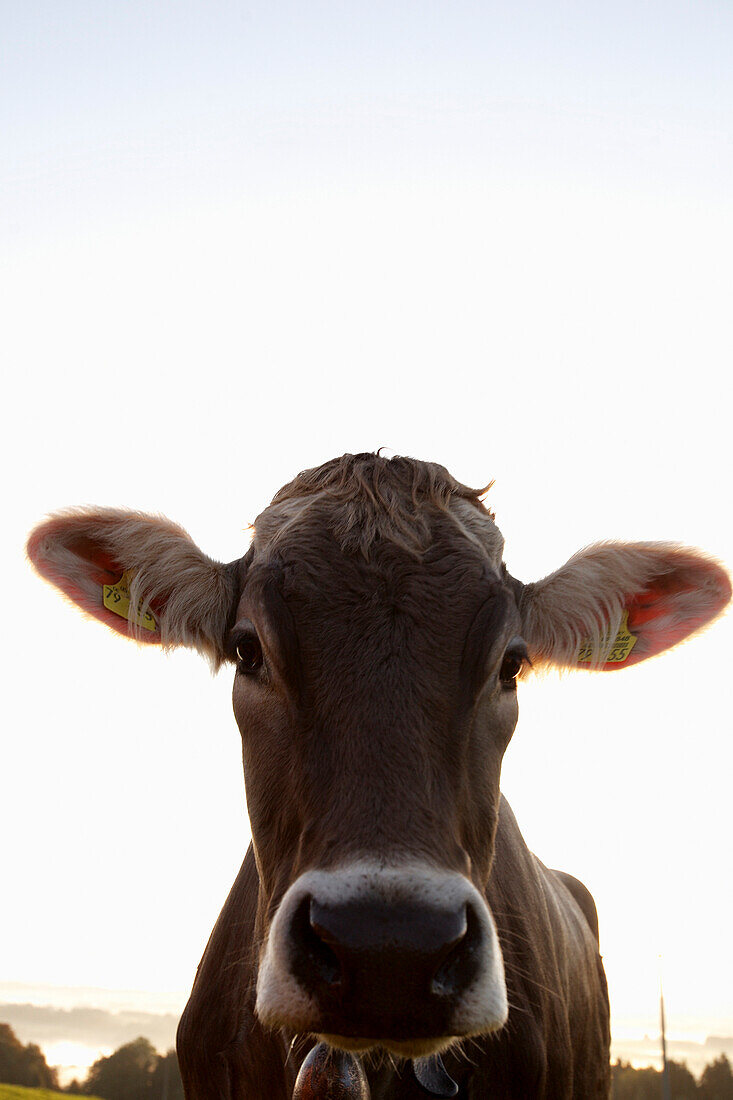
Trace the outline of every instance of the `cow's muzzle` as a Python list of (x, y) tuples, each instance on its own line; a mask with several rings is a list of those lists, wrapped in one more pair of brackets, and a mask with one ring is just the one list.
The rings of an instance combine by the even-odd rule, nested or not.
[(384, 869), (363, 862), (337, 871), (312, 871), (301, 876), (286, 893), (270, 929), (260, 965), (256, 1011), (265, 1024), (322, 1035), (333, 1045), (357, 1051), (379, 1045), (405, 1057), (419, 1057), (448, 1047), (456, 1038), (496, 1030), (506, 1021), (507, 1007), (502, 960), (493, 920), (483, 897), (464, 876), (420, 866)]

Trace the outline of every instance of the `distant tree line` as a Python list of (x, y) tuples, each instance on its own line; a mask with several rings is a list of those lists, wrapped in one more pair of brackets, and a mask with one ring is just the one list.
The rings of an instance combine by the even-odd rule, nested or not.
[(141, 1037), (122, 1046), (109, 1056), (98, 1059), (90, 1068), (86, 1077), (82, 1082), (74, 1080), (64, 1089), (60, 1088), (55, 1068), (49, 1067), (40, 1048), (34, 1044), (23, 1045), (8, 1024), (0, 1023), (0, 1083), (53, 1089), (75, 1095), (100, 1097), (104, 1100), (185, 1100), (175, 1051), (160, 1055), (146, 1038)]
[[(65, 1089), (60, 1088), (55, 1068), (49, 1067), (41, 1050), (36, 1044), (23, 1045), (8, 1024), (0, 1023), (0, 1083), (52, 1089), (76, 1095), (100, 1097), (104, 1100), (185, 1100), (175, 1051), (160, 1055), (146, 1038), (141, 1037), (122, 1046), (109, 1056), (98, 1059), (90, 1068), (84, 1082), (74, 1081)], [(697, 1081), (685, 1064), (673, 1061), (668, 1063), (671, 1100), (733, 1100), (733, 1070), (727, 1057), (723, 1054), (705, 1068)], [(662, 1100), (662, 1073), (654, 1068), (635, 1069), (628, 1063), (617, 1061), (612, 1066), (612, 1100)]]
[[(668, 1061), (669, 1085), (670, 1100), (733, 1100), (733, 1071), (727, 1057), (723, 1054), (713, 1062), (707, 1065), (698, 1082), (684, 1063)], [(635, 1069), (628, 1063), (618, 1061), (612, 1065), (612, 1100), (662, 1100), (662, 1072), (650, 1067)]]
[(36, 1044), (23, 1045), (8, 1024), (0, 1022), (0, 1082), (34, 1087), (56, 1089), (58, 1085), (56, 1070), (48, 1066), (41, 1050)]

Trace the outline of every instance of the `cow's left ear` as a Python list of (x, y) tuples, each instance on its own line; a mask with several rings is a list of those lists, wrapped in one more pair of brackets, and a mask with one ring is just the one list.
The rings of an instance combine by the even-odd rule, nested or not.
[(731, 597), (731, 581), (723, 566), (694, 549), (659, 543), (602, 543), (582, 550), (554, 573), (540, 581), (522, 586), (518, 599), (523, 634), (533, 663), (607, 670), (625, 668), (668, 649), (711, 622), (725, 608)]
[(114, 509), (74, 509), (52, 515), (31, 533), (27, 546), (28, 555), (37, 571), (87, 614), (93, 616), (118, 633), (135, 641), (172, 646), (189, 646), (204, 654), (216, 668), (225, 658), (225, 639), (229, 618), (237, 598), (237, 563), (227, 566), (209, 559), (182, 529), (163, 517)]

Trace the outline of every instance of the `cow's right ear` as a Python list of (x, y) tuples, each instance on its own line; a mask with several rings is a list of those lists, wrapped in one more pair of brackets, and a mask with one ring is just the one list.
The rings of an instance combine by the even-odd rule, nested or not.
[(516, 587), (523, 632), (532, 662), (570, 668), (620, 670), (665, 651), (706, 626), (721, 614), (731, 599), (731, 581), (723, 566), (696, 549), (661, 543), (600, 543), (580, 551), (558, 570), (539, 582)]
[(198, 649), (216, 667), (225, 659), (225, 637), (238, 592), (237, 562), (225, 566), (205, 556), (183, 529), (164, 518), (125, 510), (84, 508), (55, 513), (33, 530), (28, 540), (27, 553), (36, 570), (81, 609), (119, 633), (139, 641), (171, 647), (181, 645)]

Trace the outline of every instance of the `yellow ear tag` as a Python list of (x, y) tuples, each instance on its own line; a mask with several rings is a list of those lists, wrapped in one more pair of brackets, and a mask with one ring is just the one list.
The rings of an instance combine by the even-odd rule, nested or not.
[[(622, 618), (616, 637), (605, 660), (605, 664), (619, 664), (625, 662), (638, 639), (628, 628), (628, 611), (625, 611)], [(580, 647), (577, 658), (577, 663), (590, 663), (596, 656), (591, 640), (585, 640)], [(607, 633), (601, 639), (601, 650), (605, 650), (608, 646), (609, 634)]]
[(133, 571), (129, 570), (123, 573), (119, 581), (114, 584), (103, 586), (103, 601), (104, 607), (127, 620), (132, 622), (146, 630), (153, 631), (157, 630), (157, 624), (152, 614), (148, 610), (143, 614), (139, 609), (131, 613), (129, 585), (134, 575)]

